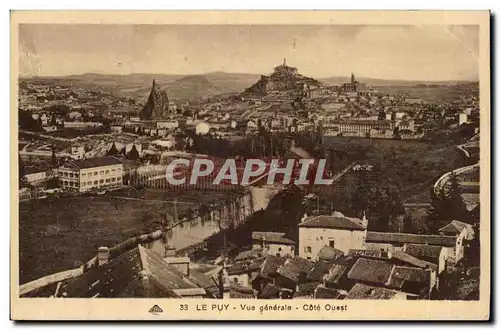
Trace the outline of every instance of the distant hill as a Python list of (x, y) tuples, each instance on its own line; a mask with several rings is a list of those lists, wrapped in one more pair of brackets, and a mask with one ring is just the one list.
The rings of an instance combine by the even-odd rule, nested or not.
[[(406, 80), (401, 80), (379, 79), (373, 78), (355, 77), (360, 82), (374, 87), (379, 86), (406, 86), (429, 85), (453, 85), (473, 83), (472, 81), (461, 81), (457, 80), (443, 81), (428, 81)], [(349, 82), (349, 77), (331, 77), (327, 78), (317, 79), (327, 85), (341, 85), (345, 83)]]
[(107, 91), (126, 97), (131, 97), (140, 102), (145, 102), (151, 90), (152, 81), (155, 80), (158, 85), (166, 89), (168, 95), (171, 100), (183, 100), (193, 98), (198, 98), (220, 94), (239, 93), (256, 82), (261, 76), (257, 74), (249, 74), (217, 72), (206, 73), (208, 74), (194, 75), (145, 74), (117, 75), (90, 73), (60, 77), (42, 77), (22, 78), (22, 80), (51, 80), (70, 84), (83, 87), (96, 86), (100, 87)]

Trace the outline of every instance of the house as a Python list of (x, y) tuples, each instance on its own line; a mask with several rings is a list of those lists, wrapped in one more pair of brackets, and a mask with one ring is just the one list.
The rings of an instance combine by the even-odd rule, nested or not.
[(253, 279), (260, 273), (261, 267), (265, 261), (264, 257), (250, 262), (239, 262), (229, 266), (226, 270), (226, 284), (232, 284), (237, 285), (241, 287), (251, 287)]
[(415, 299), (418, 297), (429, 300), (432, 288), (434, 288), (436, 281), (431, 270), (424, 269), (413, 267), (395, 266), (392, 271), (391, 277), (387, 285), (392, 288), (406, 293)]
[(264, 260), (257, 275), (251, 280), (252, 288), (257, 291), (261, 292), (267, 284), (271, 283), (272, 284), (277, 274), (277, 270), (280, 266), (284, 264), (287, 259), (284, 257), (278, 257), (271, 255), (267, 255)]
[(418, 244), (443, 247), (446, 251), (447, 261), (455, 264), (463, 258), (464, 249), (462, 240), (455, 236), (433, 235), (422, 235), (402, 233), (378, 232), (367, 232), (366, 239), (366, 248), (372, 250), (397, 251), (395, 250), (403, 251), (405, 244)]
[(387, 261), (374, 259), (359, 258), (347, 274), (347, 278), (356, 282), (364, 283), (370, 285), (381, 286), (385, 286), (389, 282), (393, 268), (393, 265)]
[(342, 299), (344, 295), (339, 291), (337, 290), (328, 288), (323, 286), (324, 285), (321, 285), (317, 286), (314, 292), (314, 298), (317, 299)]
[(77, 298), (113, 298), (117, 297), (124, 298), (198, 298), (207, 297), (207, 291), (180, 271), (166, 263), (160, 254), (138, 245), (137, 247), (124, 253), (113, 259), (109, 260), (109, 249), (101, 247), (98, 253), (98, 264), (81, 275), (65, 281), (56, 290), (54, 297)]
[(274, 280), (274, 284), (280, 287), (286, 288), (292, 291), (296, 291), (299, 284), (306, 282), (306, 278), (309, 273), (314, 266), (313, 262), (303, 258), (297, 257), (287, 259), (284, 264), (277, 268), (276, 275)]
[(235, 258), (234, 257), (235, 262), (252, 261), (259, 258), (262, 258), (264, 254), (263, 255), (263, 250), (259, 248), (255, 248), (257, 249), (248, 250), (240, 252)]
[(405, 244), (403, 251), (408, 254), (414, 257), (437, 265), (437, 270), (438, 274), (442, 273), (446, 267), (446, 262), (447, 256), (446, 254), (447, 250), (440, 246), (436, 246), (417, 244)]
[(459, 239), (472, 240), (474, 239), (474, 230), (472, 226), (472, 225), (460, 221), (454, 220), (452, 222), (438, 230), (439, 233), (446, 236), (459, 236)]
[(277, 257), (284, 256), (294, 256), (295, 250), (295, 242), (288, 238), (284, 237), (286, 233), (272, 232), (252, 232), (252, 245), (253, 249), (262, 249), (265, 253), (277, 256)]
[(65, 163), (58, 169), (59, 178), (62, 185), (63, 190), (75, 191), (80, 192), (84, 192), (96, 189), (98, 190), (119, 188), (123, 186), (122, 178), (123, 174), (123, 163), (117, 158), (110, 156), (91, 158), (81, 160), (72, 160)]
[(325, 245), (319, 252), (317, 256), (318, 261), (319, 260), (328, 261), (332, 261), (338, 259), (344, 255), (343, 251), (339, 250), (327, 245)]
[(326, 245), (346, 253), (351, 249), (364, 249), (365, 245), (367, 229), (367, 223), (366, 216), (362, 219), (346, 217), (341, 212), (334, 212), (331, 216), (325, 215), (306, 217), (299, 225), (299, 256), (311, 260), (316, 259), (321, 249)]
[(161, 129), (167, 129), (172, 130), (179, 127), (179, 123), (178, 120), (166, 120), (162, 121), (157, 121), (156, 124), (156, 128)]
[(323, 286), (333, 289), (346, 291), (352, 287), (356, 282), (347, 277), (350, 268), (348, 265), (340, 264), (333, 264), (323, 278)]
[(110, 127), (112, 132), (118, 133), (122, 133), (123, 129), (123, 125), (111, 125)]
[(359, 258), (347, 274), (347, 278), (358, 283), (362, 283), (367, 285), (379, 287), (384, 287), (404, 292), (416, 299), (421, 298), (429, 299), (431, 290), (435, 287), (436, 283), (435, 271), (428, 269), (424, 269), (416, 267), (399, 266), (388, 260), (383, 260), (363, 258)]
[(358, 299), (367, 300), (371, 299), (384, 300), (406, 300), (406, 294), (393, 290), (385, 288), (372, 286), (360, 283), (355, 284), (344, 299), (351, 300)]

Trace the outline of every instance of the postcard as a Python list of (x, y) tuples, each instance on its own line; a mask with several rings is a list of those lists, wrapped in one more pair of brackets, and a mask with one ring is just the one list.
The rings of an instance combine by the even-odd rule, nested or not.
[(11, 13), (11, 319), (21, 320), (488, 320), (490, 316), (490, 12), (484, 11), (15, 11)]

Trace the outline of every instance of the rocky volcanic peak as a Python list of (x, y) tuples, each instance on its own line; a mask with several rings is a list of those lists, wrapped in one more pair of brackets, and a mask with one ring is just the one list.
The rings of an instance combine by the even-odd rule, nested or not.
[(153, 81), (151, 92), (143, 109), (141, 110), (140, 115), (141, 120), (146, 120), (159, 119), (163, 118), (168, 114), (168, 110), (169, 100), (167, 94), (165, 90), (160, 88), (156, 83), (154, 79)]
[(282, 65), (275, 67), (274, 72), (269, 76), (262, 75), (259, 81), (244, 91), (244, 94), (250, 94), (262, 96), (266, 95), (269, 91), (278, 91), (296, 92), (303, 91), (304, 85), (311, 86), (319, 86), (321, 83), (312, 78), (306, 77), (298, 74), (297, 69), (286, 65), (286, 59)]

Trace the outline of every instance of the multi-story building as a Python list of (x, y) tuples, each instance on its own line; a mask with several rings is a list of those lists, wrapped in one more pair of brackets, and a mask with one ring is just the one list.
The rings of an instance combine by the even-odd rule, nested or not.
[(381, 136), (386, 137), (391, 137), (394, 129), (394, 122), (387, 120), (351, 120), (334, 120), (328, 121), (323, 124), (324, 131), (326, 136), (352, 136), (367, 137), (371, 136), (376, 137)]
[(368, 225), (366, 217), (362, 219), (346, 217), (341, 212), (334, 212), (331, 216), (323, 215), (307, 217), (298, 225), (299, 229), (299, 256), (303, 258), (315, 260), (319, 252), (324, 246), (328, 246), (346, 253), (352, 249), (358, 249), (363, 250), (367, 247), (365, 245)]
[(123, 183), (122, 179), (123, 175), (123, 163), (117, 158), (109, 156), (92, 158), (81, 160), (74, 160), (66, 162), (58, 169), (59, 177), (63, 189), (69, 191), (84, 192), (94, 190), (104, 190), (122, 187)]

